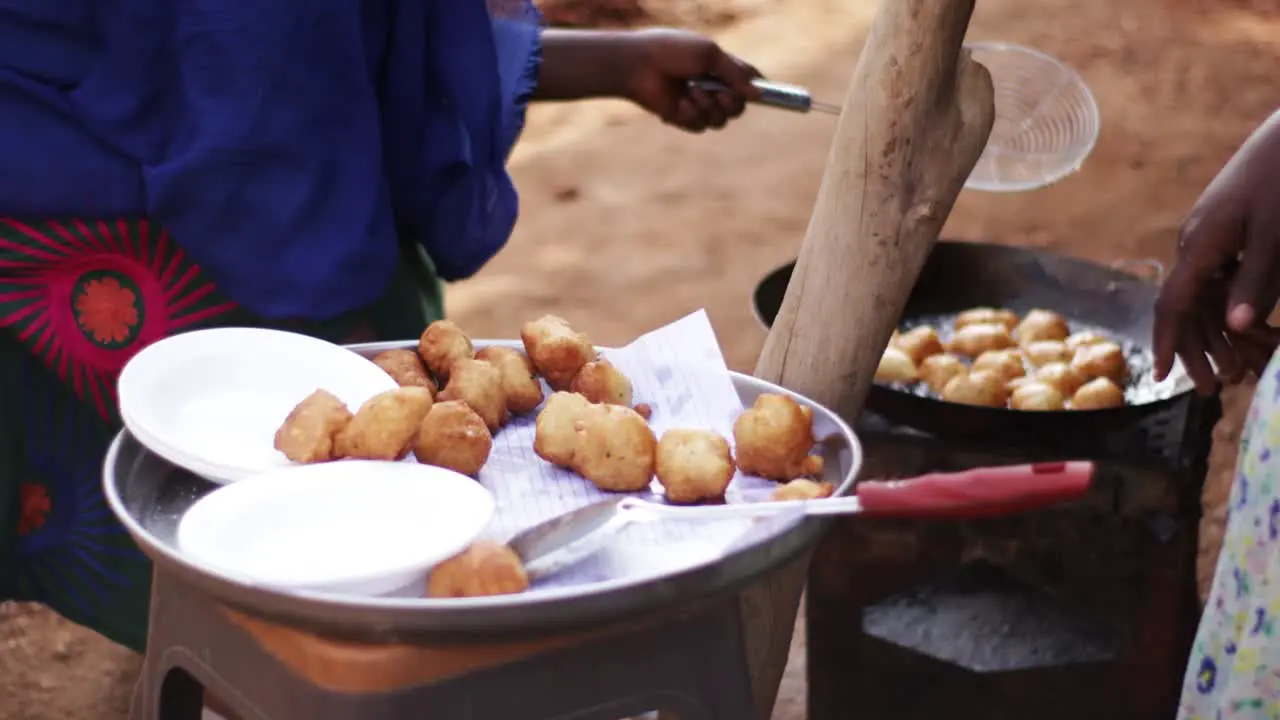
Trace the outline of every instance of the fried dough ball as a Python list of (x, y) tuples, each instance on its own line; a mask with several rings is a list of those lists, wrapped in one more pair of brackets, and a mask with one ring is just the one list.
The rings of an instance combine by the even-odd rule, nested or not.
[(947, 350), (951, 353), (967, 357), (976, 357), (987, 351), (1005, 349), (1017, 346), (1014, 339), (1003, 325), (997, 324), (975, 324), (966, 326), (956, 331), (947, 344)]
[(944, 389), (941, 395), (944, 401), (970, 405), (992, 407), (1003, 407), (1008, 403), (1009, 393), (1005, 378), (995, 372), (979, 370), (958, 376), (950, 381)]
[(899, 335), (894, 345), (899, 350), (904, 353), (917, 365), (926, 358), (943, 352), (943, 344), (937, 332), (932, 326), (922, 325)]
[(488, 346), (476, 352), (475, 359), (489, 363), (500, 372), (501, 383), (508, 411), (512, 414), (527, 414), (536, 409), (543, 401), (543, 391), (541, 383), (537, 380), (532, 363), (524, 352), (507, 347), (499, 346)]
[(522, 561), (508, 545), (489, 541), (479, 541), (457, 555), (436, 565), (431, 571), (427, 586), (427, 596), (433, 598), (455, 598), (518, 594), (528, 589), (530, 583)]
[(558, 466), (570, 467), (578, 440), (578, 427), (582, 425), (593, 405), (582, 395), (565, 391), (551, 394), (536, 418), (534, 448), (536, 454), (548, 462)]
[(1074, 352), (1085, 346), (1106, 342), (1110, 342), (1109, 338), (1097, 332), (1088, 330), (1084, 330), (1075, 333), (1067, 337), (1064, 343), (1069, 351)]
[(615, 492), (633, 492), (645, 489), (653, 477), (656, 461), (657, 439), (644, 418), (630, 408), (614, 405), (594, 405), (581, 431), (571, 468), (601, 490)]
[(1032, 366), (1038, 367), (1057, 362), (1069, 362), (1075, 353), (1068, 349), (1064, 342), (1053, 340), (1042, 340), (1028, 343), (1023, 348), (1024, 354)]
[(1012, 393), (1009, 406), (1016, 410), (1029, 411), (1058, 411), (1064, 409), (1064, 400), (1062, 394), (1053, 386), (1045, 383), (1032, 380), (1017, 387)]
[(423, 362), (439, 381), (446, 382), (450, 376), (452, 366), (459, 361), (472, 358), (474, 352), (471, 340), (455, 322), (448, 320), (440, 320), (430, 323), (419, 339), (418, 352)]
[(1045, 365), (1037, 369), (1034, 374), (1034, 380), (1050, 385), (1058, 390), (1063, 397), (1071, 397), (1081, 385), (1087, 382), (1088, 378), (1067, 363), (1058, 362)]
[(734, 476), (735, 468), (729, 444), (722, 436), (710, 431), (690, 429), (673, 429), (664, 432), (658, 442), (656, 456), (656, 476), (670, 502), (684, 504), (722, 498)]
[(1128, 373), (1127, 362), (1122, 349), (1119, 345), (1111, 342), (1105, 342), (1083, 346), (1077, 351), (1070, 364), (1074, 368), (1090, 379), (1101, 377), (1107, 378), (1118, 384), (1124, 381)]
[(335, 439), (338, 433), (352, 421), (353, 415), (344, 403), (332, 394), (324, 390), (316, 390), (292, 409), (274, 436), (274, 447), (281, 452), (291, 461), (298, 463), (312, 463), (325, 462), (336, 458), (334, 451)]
[(1019, 388), (1027, 384), (1040, 382), (1032, 376), (1024, 376), (1013, 378), (1006, 382), (1006, 388), (1011, 394)]
[(339, 457), (378, 460), (399, 460), (407, 455), (424, 417), (432, 407), (433, 402), (430, 391), (421, 387), (403, 387), (375, 395), (362, 405), (351, 420), (335, 437), (335, 452)]
[(644, 418), (633, 410), (622, 406), (593, 404), (577, 393), (557, 392), (550, 397), (536, 419), (534, 449), (538, 456), (555, 465), (573, 470), (603, 491), (633, 492), (647, 488), (652, 478), (656, 461), (657, 439)]
[(630, 408), (614, 405), (593, 405), (578, 433), (578, 441), (570, 468), (602, 490), (609, 492), (636, 492), (648, 487), (654, 475), (658, 440), (645, 419)]
[(1016, 328), (1014, 334), (1018, 342), (1023, 345), (1036, 341), (1047, 340), (1065, 340), (1070, 333), (1069, 325), (1064, 317), (1053, 311), (1042, 309), (1033, 309), (1026, 314)]
[(395, 380), (402, 387), (422, 387), (428, 389), (434, 397), (437, 387), (428, 374), (418, 354), (412, 350), (402, 349), (390, 349), (382, 352), (374, 356), (371, 360)]
[(1002, 377), (1006, 382), (1014, 378), (1025, 375), (1025, 367), (1020, 353), (1012, 348), (1004, 350), (991, 350), (983, 353), (973, 362), (970, 371), (987, 371), (994, 372)]
[(777, 481), (789, 481), (799, 477), (820, 474), (823, 468), (823, 458), (809, 454), (815, 443), (812, 426), (812, 411), (784, 395), (764, 393), (757, 397), (752, 407), (741, 414), (735, 421), (733, 430), (739, 468), (742, 472)]
[(1124, 394), (1122, 389), (1107, 377), (1099, 377), (1085, 384), (1078, 389), (1071, 400), (1070, 409), (1075, 410), (1087, 410), (1102, 409), (1122, 406), (1124, 402)]
[(473, 409), (483, 420), (491, 433), (497, 432), (500, 427), (508, 421), (509, 415), (502, 374), (494, 365), (486, 361), (466, 358), (454, 364), (449, 381), (437, 397), (442, 401), (461, 400)]
[(807, 478), (797, 478), (779, 486), (772, 493), (770, 499), (776, 501), (812, 500), (828, 498), (834, 493), (835, 487), (832, 483), (815, 481)]
[(555, 391), (568, 390), (574, 377), (583, 366), (597, 357), (597, 352), (586, 336), (573, 330), (565, 319), (553, 315), (548, 315), (526, 323), (521, 327), (521, 337), (528, 355), (537, 370)]
[(940, 394), (947, 383), (957, 376), (967, 372), (967, 368), (961, 360), (954, 355), (944, 353), (928, 357), (920, 364), (919, 375), (929, 386), (935, 392)]
[[(874, 378), (874, 382), (885, 383), (905, 383), (914, 382), (917, 378), (917, 369), (911, 357), (898, 348), (887, 347), (881, 357)], [(940, 357), (940, 355), (934, 355), (933, 357)]]
[(492, 436), (482, 418), (463, 401), (442, 401), (434, 404), (420, 423), (413, 445), (414, 456), (422, 463), (444, 468), (466, 475), (477, 476), (488, 458), (492, 448)]
[(1018, 323), (1018, 315), (1011, 310), (988, 307), (975, 307), (957, 314), (953, 325), (957, 330), (970, 325), (985, 324), (996, 324), (1004, 326), (1007, 330), (1012, 331)]
[(581, 367), (570, 383), (570, 391), (581, 394), (592, 403), (610, 404), (628, 407), (632, 406), (632, 385), (627, 377), (606, 359), (601, 358), (587, 363)]
[(544, 460), (554, 465), (567, 467), (571, 465), (578, 439), (576, 427), (584, 421), (592, 406), (581, 394), (567, 392), (555, 392), (549, 397), (536, 419), (534, 449), (536, 454)]

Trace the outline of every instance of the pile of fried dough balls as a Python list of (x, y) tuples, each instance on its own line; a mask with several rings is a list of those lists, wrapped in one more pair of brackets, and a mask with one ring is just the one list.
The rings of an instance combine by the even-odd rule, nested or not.
[[(713, 431), (671, 428), (659, 439), (648, 425), (649, 405), (633, 405), (631, 380), (599, 354), (588, 338), (559, 317), (549, 315), (524, 324), (520, 331), (524, 351), (498, 345), (475, 350), (469, 336), (451, 320), (434, 321), (422, 334), (417, 350), (389, 349), (371, 359), (400, 385), (368, 400), (354, 413), (332, 394), (321, 389), (308, 396), (291, 411), (275, 435), (275, 447), (294, 463), (317, 463), (347, 458), (398, 461), (412, 452), (418, 461), (476, 477), (489, 457), (495, 434), (514, 416), (537, 412), (534, 451), (545, 461), (578, 474), (604, 492), (644, 491), (656, 475), (669, 502), (685, 504), (721, 499), (737, 470), (782, 483), (772, 497), (777, 500), (819, 499), (832, 495), (833, 485), (808, 478), (822, 473), (822, 458), (810, 454), (815, 443), (811, 410), (780, 394), (763, 394), (734, 423), (736, 462), (727, 440)], [(482, 541), (433, 568), (426, 593), (432, 597), (459, 597), (519, 593), (530, 585), (519, 557), (505, 544)], [(546, 398), (539, 377), (553, 390)]]
[(1025, 411), (1091, 410), (1123, 406), (1128, 367), (1122, 346), (1113, 340), (1093, 331), (1072, 332), (1065, 317), (1051, 310), (1033, 309), (1021, 318), (1011, 310), (982, 307), (958, 313), (950, 337), (944, 341), (935, 327), (923, 325), (902, 333), (895, 332), (877, 367), (875, 382), (901, 384), (922, 382), (945, 401), (987, 407), (1004, 407)]

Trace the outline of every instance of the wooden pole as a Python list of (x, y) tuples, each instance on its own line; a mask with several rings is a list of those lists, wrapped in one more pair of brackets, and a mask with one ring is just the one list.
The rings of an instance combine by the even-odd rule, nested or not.
[[(991, 76), (961, 48), (975, 0), (882, 0), (854, 73), (831, 148), (815, 207), (792, 278), (755, 370), (755, 375), (801, 393), (851, 419), (860, 412), (881, 354), (962, 187), (985, 147), (994, 119)], [(758, 720), (769, 720), (782, 676), (809, 559), (807, 555), (746, 592), (741, 599), (744, 634)]]

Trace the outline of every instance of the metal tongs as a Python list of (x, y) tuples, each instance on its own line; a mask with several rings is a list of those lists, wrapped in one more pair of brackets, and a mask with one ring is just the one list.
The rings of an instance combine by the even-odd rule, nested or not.
[[(814, 100), (808, 90), (800, 86), (757, 78), (751, 82), (760, 92), (759, 104), (802, 113), (814, 111), (838, 116), (842, 110), (839, 106)], [(690, 81), (690, 85), (709, 92), (721, 92), (728, 91), (729, 87), (719, 80), (706, 78)]]

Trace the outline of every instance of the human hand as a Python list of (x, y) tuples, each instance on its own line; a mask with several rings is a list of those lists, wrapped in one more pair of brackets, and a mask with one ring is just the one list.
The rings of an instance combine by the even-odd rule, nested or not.
[(1168, 373), (1177, 354), (1200, 394), (1210, 394), (1217, 388), (1210, 357), (1224, 377), (1237, 382), (1246, 371), (1261, 372), (1275, 349), (1280, 335), (1265, 323), (1280, 297), (1280, 114), (1276, 114), (1256, 130), (1198, 198), (1180, 231), (1177, 263), (1160, 290), (1155, 309), (1154, 342), (1156, 376), (1162, 380)]
[[(728, 121), (741, 115), (748, 100), (758, 100), (759, 92), (750, 82), (761, 75), (754, 67), (722, 50), (714, 41), (691, 32), (666, 29), (654, 29), (631, 32), (622, 40), (627, 57), (624, 96), (668, 123), (694, 133), (722, 128)], [(720, 80), (729, 90), (716, 92), (690, 86), (690, 81), (709, 77)]]

